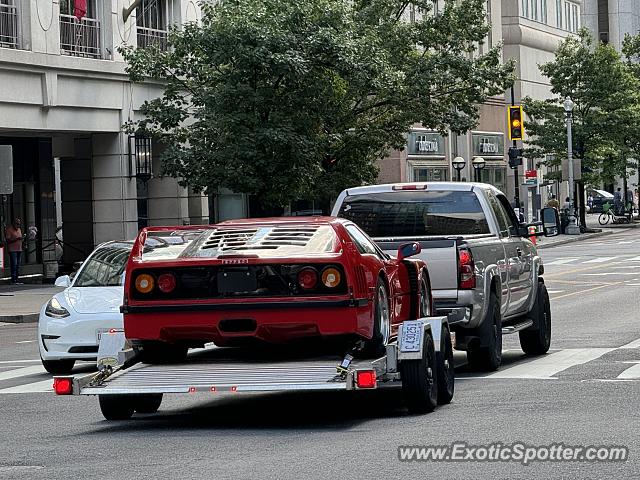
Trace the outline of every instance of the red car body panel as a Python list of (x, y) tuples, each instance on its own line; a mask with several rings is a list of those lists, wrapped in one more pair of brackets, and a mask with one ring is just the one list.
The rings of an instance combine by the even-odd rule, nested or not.
[[(237, 220), (210, 226), (170, 227), (150, 227), (141, 231), (132, 250), (127, 267), (123, 311), (126, 338), (135, 341), (147, 341), (182, 342), (195, 344), (213, 341), (216, 345), (224, 346), (234, 339), (250, 337), (273, 343), (289, 342), (303, 337), (353, 335), (367, 339), (372, 338), (375, 306), (374, 297), (378, 277), (383, 276), (389, 294), (392, 335), (396, 334), (399, 323), (414, 316), (419, 295), (412, 286), (408, 269), (414, 269), (413, 277), (418, 279), (427, 274), (424, 263), (419, 260), (400, 261), (371, 254), (361, 254), (345, 227), (352, 222), (331, 217), (283, 217), (285, 218)], [(220, 272), (232, 267), (253, 268), (293, 268), (298, 265), (317, 266), (317, 271), (326, 266), (336, 266), (342, 269), (343, 283), (339, 293), (325, 292), (214, 298), (173, 298), (155, 290), (147, 298), (136, 290), (135, 279), (143, 273), (151, 274), (156, 280), (163, 271), (179, 274), (187, 269), (194, 271), (209, 268)], [(215, 257), (180, 257), (165, 259), (145, 259), (144, 250), (148, 237), (167, 235), (173, 232), (195, 235), (202, 230), (201, 238), (210, 238), (211, 232), (229, 232), (235, 229), (251, 228), (300, 229), (311, 231), (324, 226), (330, 226), (335, 234), (330, 251), (312, 253), (308, 255), (280, 256), (262, 252), (258, 255), (222, 254)], [(184, 287), (182, 294), (188, 296), (190, 291)]]

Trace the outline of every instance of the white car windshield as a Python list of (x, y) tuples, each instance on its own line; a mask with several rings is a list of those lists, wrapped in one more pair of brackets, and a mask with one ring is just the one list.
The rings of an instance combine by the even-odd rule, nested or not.
[(118, 286), (122, 285), (123, 280), (123, 276), (132, 245), (127, 243), (118, 243), (99, 248), (87, 261), (79, 273), (73, 285), (75, 287), (89, 287)]

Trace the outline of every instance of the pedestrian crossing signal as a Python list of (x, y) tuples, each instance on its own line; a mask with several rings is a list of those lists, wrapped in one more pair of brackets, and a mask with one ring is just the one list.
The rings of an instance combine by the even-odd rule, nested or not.
[(509, 135), (510, 140), (514, 141), (517, 140), (523, 140), (524, 136), (524, 124), (523, 126), (524, 116), (522, 106), (509, 106), (508, 109)]

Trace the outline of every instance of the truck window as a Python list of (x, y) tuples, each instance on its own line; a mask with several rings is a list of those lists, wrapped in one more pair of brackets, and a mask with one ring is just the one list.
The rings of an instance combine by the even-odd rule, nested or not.
[(395, 192), (375, 193), (349, 196), (345, 198), (338, 215), (355, 223), (371, 237), (403, 237), (482, 234), (490, 234), (485, 215), (475, 193), (470, 191), (397, 191)]
[(500, 232), (500, 237), (508, 237), (510, 232), (510, 221), (507, 215), (502, 206), (496, 197), (492, 192), (488, 191), (487, 194), (487, 198), (496, 218)]

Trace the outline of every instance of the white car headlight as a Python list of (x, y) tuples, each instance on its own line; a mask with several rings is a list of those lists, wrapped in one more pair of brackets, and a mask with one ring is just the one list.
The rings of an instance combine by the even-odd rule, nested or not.
[(50, 317), (57, 318), (61, 318), (68, 317), (70, 314), (68, 310), (62, 306), (58, 300), (54, 296), (48, 303), (45, 310), (45, 314)]

